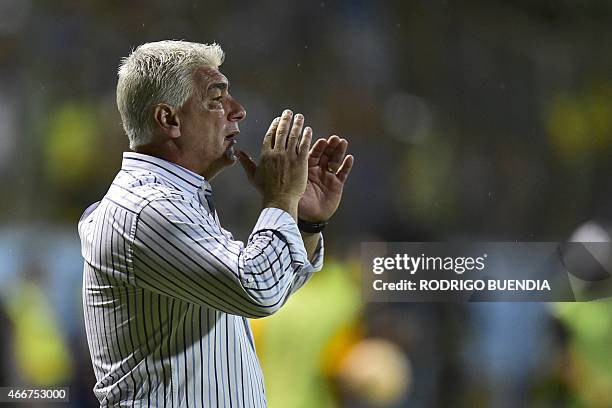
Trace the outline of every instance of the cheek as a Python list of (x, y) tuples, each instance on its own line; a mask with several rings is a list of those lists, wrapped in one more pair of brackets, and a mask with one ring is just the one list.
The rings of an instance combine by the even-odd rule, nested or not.
[(223, 117), (225, 115), (226, 107), (225, 105), (217, 102), (209, 102), (211, 103), (207, 104), (205, 110), (206, 110), (206, 114)]
[(203, 122), (205, 127), (212, 130), (220, 131), (223, 129), (225, 121), (225, 110), (222, 106), (218, 106), (214, 107), (209, 105), (209, 109), (206, 110), (203, 116)]

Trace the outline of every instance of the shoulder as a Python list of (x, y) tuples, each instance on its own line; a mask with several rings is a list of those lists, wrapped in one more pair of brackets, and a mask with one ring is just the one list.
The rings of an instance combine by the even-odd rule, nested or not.
[(146, 209), (151, 207), (151, 203), (157, 203), (156, 205), (163, 205), (164, 202), (178, 202), (186, 204), (190, 204), (195, 200), (193, 196), (181, 190), (175, 186), (167, 182), (162, 178), (154, 174), (143, 172), (136, 173), (121, 171), (117, 176), (111, 185), (105, 199), (116, 205), (121, 206), (137, 215)]

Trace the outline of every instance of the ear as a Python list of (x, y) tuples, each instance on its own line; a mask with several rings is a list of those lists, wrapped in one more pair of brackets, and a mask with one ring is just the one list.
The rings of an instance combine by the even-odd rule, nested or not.
[(178, 110), (167, 104), (161, 103), (154, 107), (154, 118), (155, 124), (159, 131), (166, 135), (170, 138), (175, 139), (181, 136), (180, 127), (180, 121), (178, 115)]

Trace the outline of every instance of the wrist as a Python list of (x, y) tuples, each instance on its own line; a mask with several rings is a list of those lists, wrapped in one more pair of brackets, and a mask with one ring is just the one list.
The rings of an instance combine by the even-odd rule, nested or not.
[(298, 227), (300, 231), (304, 234), (313, 234), (311, 235), (317, 234), (323, 231), (327, 224), (329, 220), (321, 221), (311, 221), (305, 220), (301, 218), (298, 218)]
[(264, 209), (269, 207), (281, 209), (289, 213), (297, 222), (297, 212), (298, 204), (299, 200), (294, 198), (290, 196), (278, 196), (274, 197), (264, 197), (263, 204)]

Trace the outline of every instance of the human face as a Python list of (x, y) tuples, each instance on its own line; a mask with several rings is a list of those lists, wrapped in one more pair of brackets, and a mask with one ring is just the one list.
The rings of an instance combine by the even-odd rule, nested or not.
[(208, 66), (201, 66), (194, 73), (195, 91), (180, 109), (181, 136), (184, 152), (191, 168), (195, 170), (209, 180), (226, 167), (234, 164), (237, 160), (234, 149), (239, 132), (238, 123), (246, 116), (246, 112), (242, 105), (229, 94), (229, 83), (227, 79), (218, 69)]

